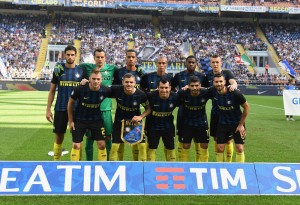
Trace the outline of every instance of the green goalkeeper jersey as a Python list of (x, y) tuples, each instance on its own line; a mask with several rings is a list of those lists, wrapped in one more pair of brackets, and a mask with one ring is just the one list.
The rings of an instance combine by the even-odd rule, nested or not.
[[(108, 86), (112, 85), (112, 84), (114, 73), (118, 68), (117, 66), (110, 64), (105, 64), (103, 68), (101, 69), (102, 79), (102, 85)], [(83, 77), (87, 79), (88, 79), (93, 69), (96, 68), (96, 65), (91, 63), (80, 63), (82, 64), (78, 65), (84, 69)], [(107, 111), (112, 109), (112, 101), (110, 98), (106, 98), (101, 104), (100, 109), (102, 111)]]

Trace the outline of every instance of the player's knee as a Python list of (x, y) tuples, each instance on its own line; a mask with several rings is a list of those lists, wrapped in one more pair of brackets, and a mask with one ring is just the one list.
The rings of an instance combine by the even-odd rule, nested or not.
[(81, 143), (73, 143), (73, 144), (72, 148), (74, 149), (78, 149), (77, 150), (81, 148)]
[(104, 140), (101, 140), (97, 141), (97, 143), (98, 149), (103, 150), (106, 148), (106, 145)]
[(184, 150), (185, 149), (190, 149), (191, 144), (185, 143), (183, 145)]
[(244, 152), (244, 145), (242, 144), (236, 144), (236, 152), (240, 153)]
[(200, 143), (200, 147), (203, 149), (208, 149), (208, 143)]
[(220, 152), (224, 152), (224, 144), (218, 144), (217, 148), (217, 152), (222, 153)]

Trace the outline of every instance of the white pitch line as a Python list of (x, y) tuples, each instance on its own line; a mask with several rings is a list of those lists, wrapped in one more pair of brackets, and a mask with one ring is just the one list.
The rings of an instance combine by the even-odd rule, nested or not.
[(267, 108), (280, 110), (284, 110), (285, 109), (274, 107), (268, 106), (257, 104), (250, 103), (250, 105), (254, 105)]

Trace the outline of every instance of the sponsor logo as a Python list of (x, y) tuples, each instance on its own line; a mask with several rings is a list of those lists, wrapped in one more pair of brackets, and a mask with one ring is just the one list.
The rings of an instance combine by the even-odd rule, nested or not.
[(157, 180), (156, 188), (159, 189), (176, 189), (174, 190), (182, 189), (186, 189), (186, 186), (184, 182), (185, 178), (184, 173), (184, 168), (166, 167), (156, 167), (155, 172), (156, 170), (156, 182)]
[(267, 92), (268, 91), (257, 91), (257, 94), (260, 95)]

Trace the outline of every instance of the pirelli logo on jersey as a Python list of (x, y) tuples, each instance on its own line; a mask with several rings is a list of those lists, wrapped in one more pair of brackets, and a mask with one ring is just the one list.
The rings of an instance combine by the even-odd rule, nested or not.
[(68, 86), (72, 87), (76, 87), (76, 86), (80, 85), (80, 82), (70, 81), (60, 81), (60, 86), (68, 87)]
[(229, 110), (234, 110), (234, 106), (224, 107), (226, 106), (220, 106), (218, 105), (219, 110), (226, 110), (224, 111)]
[(159, 112), (153, 111), (152, 114), (153, 116), (158, 117), (167, 117), (172, 115), (172, 111), (170, 112)]
[(132, 112), (136, 111), (140, 108), (130, 108), (123, 106), (118, 103), (117, 106), (119, 108), (122, 110), (130, 112)]
[(192, 106), (184, 105), (185, 108), (192, 111), (201, 110), (205, 108), (205, 105), (197, 106)]
[(100, 104), (90, 104), (82, 102), (82, 104), (80, 104), (84, 107), (91, 108), (95, 109), (93, 108), (99, 108), (100, 106)]

